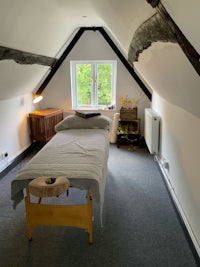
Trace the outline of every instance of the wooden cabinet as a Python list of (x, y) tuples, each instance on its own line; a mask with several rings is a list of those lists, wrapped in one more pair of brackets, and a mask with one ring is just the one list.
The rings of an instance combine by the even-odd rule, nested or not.
[(47, 142), (55, 135), (55, 131), (54, 129), (55, 125), (63, 119), (63, 111), (59, 109), (52, 108), (48, 108), (43, 110), (35, 111), (29, 114), (30, 123), (31, 137), (31, 142), (36, 141)]
[(140, 119), (138, 119), (137, 114), (137, 107), (131, 108), (126, 108), (122, 107), (120, 110), (120, 114), (118, 127), (117, 132), (117, 146), (118, 148), (121, 144), (122, 145), (139, 146), (141, 136), (140, 131)]
[(117, 132), (117, 147), (119, 147), (121, 145), (125, 145), (138, 146), (139, 144), (141, 135), (140, 134), (140, 119), (134, 119), (132, 120), (119, 120), (119, 124)]

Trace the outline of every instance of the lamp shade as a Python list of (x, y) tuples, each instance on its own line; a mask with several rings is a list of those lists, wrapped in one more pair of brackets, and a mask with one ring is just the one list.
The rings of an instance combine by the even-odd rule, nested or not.
[(36, 103), (40, 102), (43, 98), (43, 96), (39, 94), (34, 94), (33, 97), (33, 103)]

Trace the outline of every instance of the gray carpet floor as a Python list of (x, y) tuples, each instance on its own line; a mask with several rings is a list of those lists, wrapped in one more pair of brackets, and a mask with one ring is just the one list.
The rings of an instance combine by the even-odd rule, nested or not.
[[(95, 219), (93, 224), (94, 240), (93, 246), (88, 244), (88, 236), (84, 230), (67, 227), (42, 226), (34, 229), (32, 241), (28, 241), (26, 234), (26, 226), (24, 214), (24, 202), (21, 202), (14, 211), (10, 197), (10, 185), (16, 174), (32, 156), (26, 158), (6, 175), (0, 181), (0, 267), (7, 267), (60, 267), (64, 266), (75, 267), (83, 266), (108, 267), (184, 267), (198, 266), (197, 260), (189, 244), (167, 190), (158, 166), (146, 149), (129, 150), (125, 148), (118, 148), (114, 145), (110, 145), (110, 151), (103, 217), (103, 228), (100, 224), (98, 207), (94, 200), (93, 206)], [(85, 192), (75, 189), (71, 189), (67, 202), (80, 201), (85, 197)], [(65, 201), (67, 196), (63, 195), (54, 201)]]

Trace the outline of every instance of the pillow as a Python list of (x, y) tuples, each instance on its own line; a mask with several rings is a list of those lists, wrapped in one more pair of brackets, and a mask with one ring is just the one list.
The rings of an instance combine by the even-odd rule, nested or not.
[(101, 113), (93, 112), (83, 112), (75, 111), (75, 115), (76, 115), (83, 118), (88, 118), (101, 115)]
[(75, 115), (68, 115), (64, 120), (60, 122), (55, 126), (55, 130), (56, 132), (68, 129), (104, 129), (109, 130), (111, 126), (111, 119), (107, 117), (102, 115), (98, 116), (91, 117), (86, 119)]

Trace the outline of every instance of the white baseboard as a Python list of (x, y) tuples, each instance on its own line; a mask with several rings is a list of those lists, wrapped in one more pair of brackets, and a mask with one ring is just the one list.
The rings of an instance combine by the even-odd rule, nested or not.
[(200, 245), (198, 242), (192, 229), (189, 222), (188, 221), (186, 216), (185, 215), (184, 210), (183, 210), (181, 205), (178, 199), (175, 191), (170, 182), (170, 178), (168, 173), (164, 167), (163, 164), (159, 158), (160, 157), (155, 156), (155, 159), (157, 162), (164, 177), (168, 188), (171, 196), (177, 209), (178, 209), (180, 215), (187, 229), (191, 239), (197, 252), (200, 258)]

